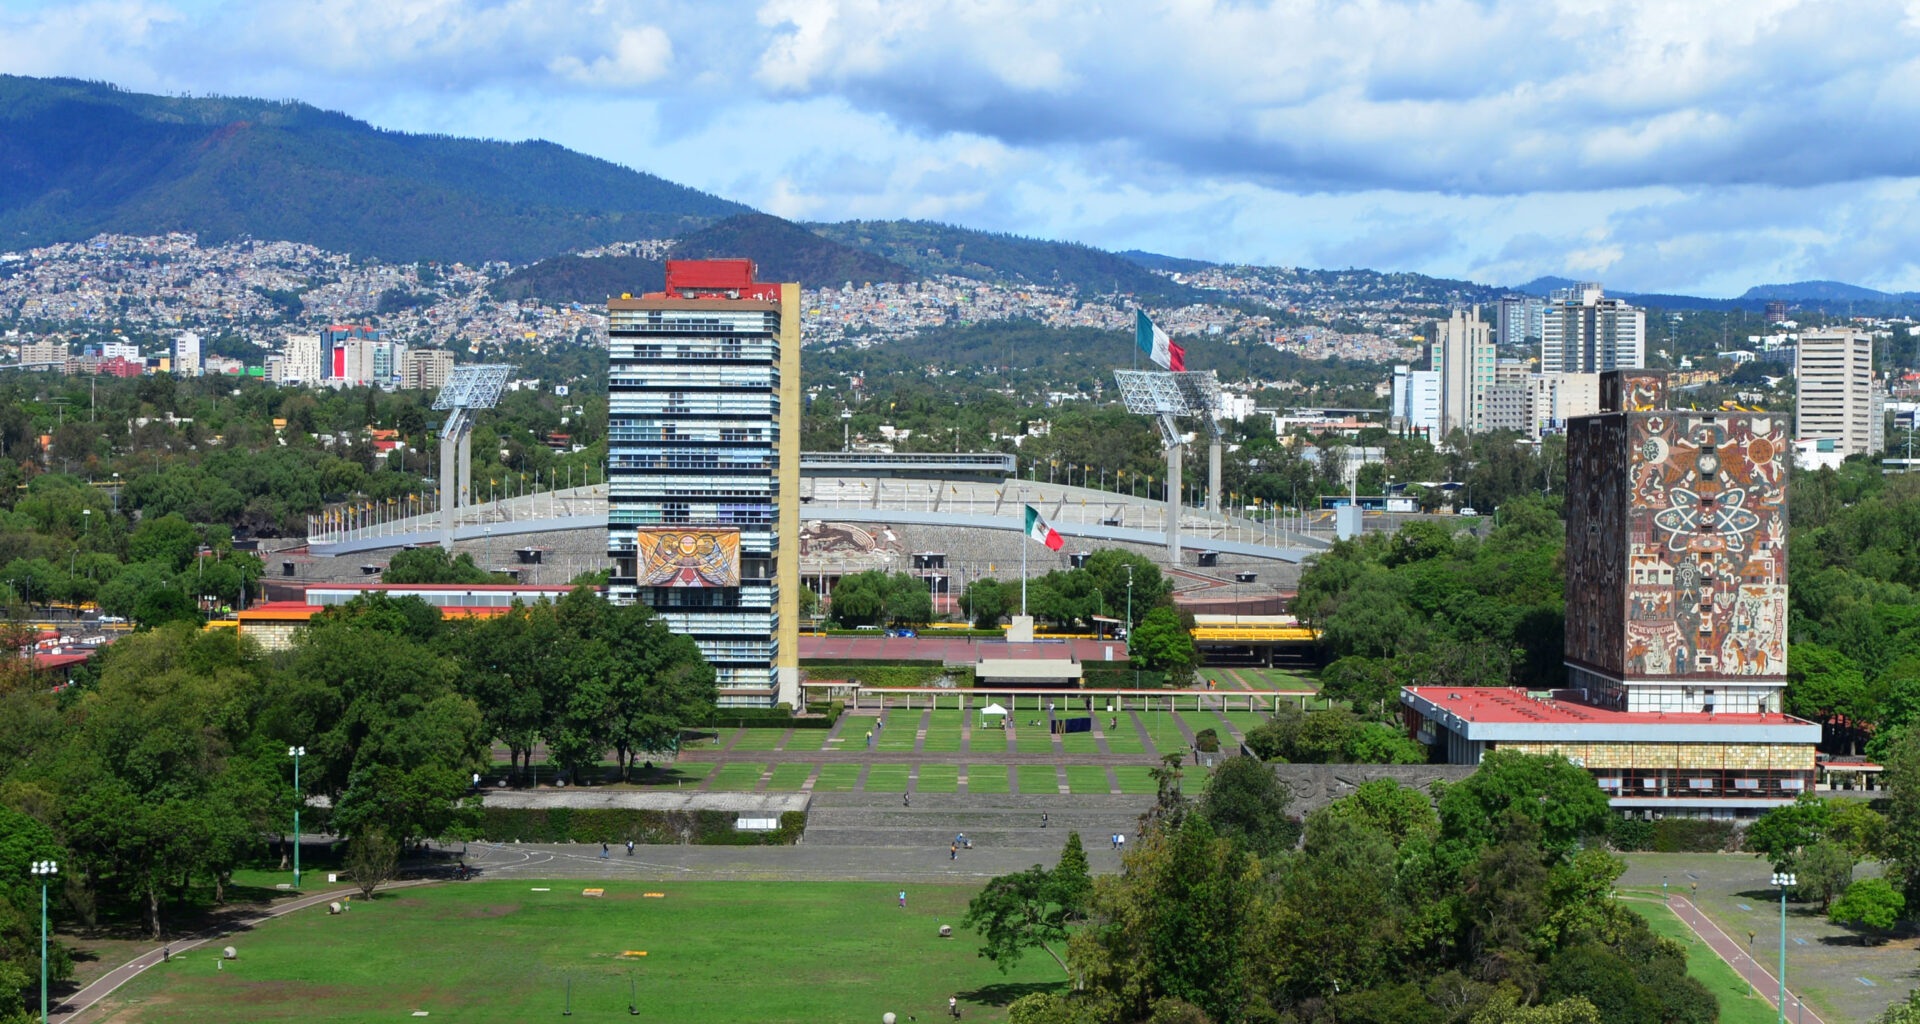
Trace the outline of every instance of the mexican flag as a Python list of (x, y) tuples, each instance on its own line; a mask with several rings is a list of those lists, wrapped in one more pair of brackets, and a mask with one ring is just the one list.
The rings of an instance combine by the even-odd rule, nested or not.
[(1025, 506), (1026, 533), (1031, 539), (1040, 543), (1052, 550), (1060, 550), (1064, 544), (1064, 538), (1048, 524), (1032, 506)]
[(1185, 372), (1184, 349), (1173, 342), (1169, 334), (1151, 321), (1144, 312), (1136, 310), (1136, 343), (1139, 349), (1155, 363), (1165, 369), (1180, 372)]

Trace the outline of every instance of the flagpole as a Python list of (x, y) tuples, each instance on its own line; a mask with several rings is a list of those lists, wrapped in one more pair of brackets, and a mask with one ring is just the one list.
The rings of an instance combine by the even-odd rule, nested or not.
[[(1027, 551), (1025, 545), (1028, 538), (1023, 530), (1022, 538), (1019, 545), (1021, 553), (1021, 593), (1022, 601), (1021, 612), (1022, 616), (1027, 616)], [(1023, 522), (1025, 510), (1023, 507)]]

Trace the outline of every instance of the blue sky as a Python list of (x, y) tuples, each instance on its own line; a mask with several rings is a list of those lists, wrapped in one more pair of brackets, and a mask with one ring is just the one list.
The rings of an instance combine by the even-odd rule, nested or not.
[(1889, 2), (1547, 0), (1319, 3), (1308, 0), (1091, 0), (1073, 4), (1012, 0), (704, 0), (344, 0), (232, 3), (209, 0), (0, 0), (0, 72), (105, 79), (134, 90), (294, 97), (390, 128), (511, 139), (540, 137), (797, 219), (929, 218), (989, 229), (1224, 261), (1416, 271), (1507, 284), (1549, 273), (1604, 281), (1613, 288), (1732, 295), (1753, 284), (1825, 277), (1890, 289), (1920, 289), (1920, 8)]

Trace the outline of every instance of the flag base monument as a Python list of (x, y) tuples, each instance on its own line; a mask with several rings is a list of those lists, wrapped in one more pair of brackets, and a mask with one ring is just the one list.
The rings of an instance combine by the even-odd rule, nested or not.
[(1034, 639), (1034, 621), (1032, 615), (1020, 614), (1011, 617), (1006, 634), (1006, 641), (1013, 643), (1031, 643)]

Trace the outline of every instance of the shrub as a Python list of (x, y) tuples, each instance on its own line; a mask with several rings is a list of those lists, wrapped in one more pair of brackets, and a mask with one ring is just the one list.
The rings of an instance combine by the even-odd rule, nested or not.
[(1195, 744), (1199, 751), (1209, 753), (1216, 752), (1220, 749), (1218, 733), (1214, 728), (1205, 728), (1195, 733)]
[(806, 823), (805, 812), (785, 812), (778, 829), (772, 832), (751, 832), (736, 830), (734, 813), (709, 810), (695, 812), (608, 808), (517, 808), (487, 807), (482, 813), (481, 838), (494, 842), (567, 843), (623, 843), (628, 840), (647, 845), (789, 845), (796, 842)]
[(1608, 843), (1615, 850), (1621, 852), (1642, 852), (1652, 850), (1655, 840), (1655, 826), (1653, 822), (1635, 818), (1616, 817), (1610, 822), (1608, 832)]

